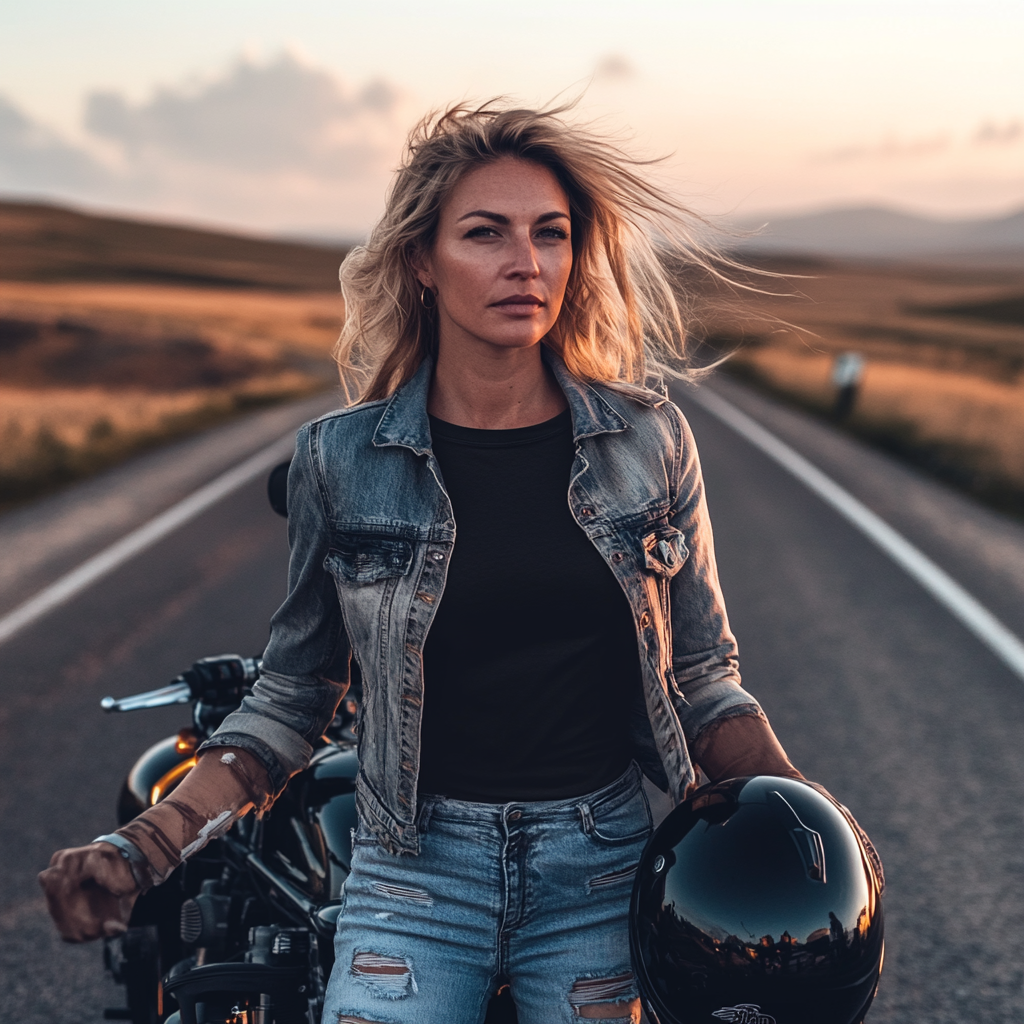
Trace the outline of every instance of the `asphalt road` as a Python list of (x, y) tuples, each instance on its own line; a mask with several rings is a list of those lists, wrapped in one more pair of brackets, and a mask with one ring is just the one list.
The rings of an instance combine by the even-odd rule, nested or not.
[[(739, 641), (746, 685), (760, 698), (794, 761), (848, 804), (877, 842), (888, 873), (886, 966), (871, 1021), (905, 1024), (1000, 1023), (1024, 1019), (1024, 854), (1021, 849), (1024, 796), (1024, 684), (860, 533), (768, 459), (688, 399), (679, 395), (700, 444), (726, 597)], [(99, 1022), (103, 1007), (120, 1005), (119, 990), (104, 979), (98, 947), (65, 947), (52, 933), (34, 878), (53, 850), (110, 830), (119, 781), (140, 750), (185, 724), (184, 708), (105, 717), (97, 701), (163, 684), (201, 654), (257, 652), (265, 642), (267, 621), (281, 596), (287, 557), (284, 523), (269, 510), (259, 481), (235, 493), (0, 648), (0, 1019), (6, 1024)], [(1020, 635), (1024, 630), (1024, 529), (819, 425), (723, 381), (714, 386), (817, 464), (926, 551)]]

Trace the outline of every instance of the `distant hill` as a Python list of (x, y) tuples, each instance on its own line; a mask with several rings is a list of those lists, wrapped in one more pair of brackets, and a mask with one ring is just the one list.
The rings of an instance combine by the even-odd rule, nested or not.
[(830, 210), (794, 216), (765, 217), (744, 222), (741, 226), (749, 231), (765, 226), (756, 236), (744, 241), (740, 247), (746, 252), (772, 254), (805, 254), (821, 256), (865, 258), (943, 258), (990, 256), (1001, 260), (1018, 257), (1024, 262), (1024, 210), (999, 218), (964, 220), (942, 220), (918, 216), (880, 207), (863, 207)]
[(298, 291), (338, 289), (338, 266), (348, 249), (344, 246), (305, 244), (85, 213), (49, 204), (0, 201), (0, 280), (125, 282)]

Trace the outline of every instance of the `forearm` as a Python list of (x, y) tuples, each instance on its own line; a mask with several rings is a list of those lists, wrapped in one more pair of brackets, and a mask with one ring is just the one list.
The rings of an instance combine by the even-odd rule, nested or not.
[(276, 649), (273, 636), (267, 654), (275, 656), (268, 666), (266, 659), (260, 677), (237, 711), (230, 713), (212, 737), (199, 749), (212, 752), (216, 748), (243, 749), (260, 762), (268, 775), (275, 794), (283, 789), (289, 778), (307, 765), (315, 745), (331, 721), (341, 700), (348, 688), (347, 643), (344, 665), (338, 667), (341, 678), (337, 680), (321, 674), (289, 675), (273, 671), (273, 665), (285, 660)]
[(714, 721), (700, 732), (692, 746), (693, 758), (712, 782), (753, 775), (771, 775), (803, 780), (803, 775), (793, 766), (763, 713), (738, 714)]
[(130, 842), (143, 854), (145, 861), (138, 879), (144, 889), (165, 880), (181, 862), (200, 850), (211, 840), (225, 833), (233, 823), (253, 809), (261, 811), (272, 803), (273, 793), (267, 772), (256, 757), (242, 749), (217, 748), (201, 754), (196, 766), (170, 795), (115, 832)]
[[(694, 759), (712, 782), (755, 775), (781, 776), (808, 782), (801, 772), (793, 766), (763, 713), (755, 715), (739, 715), (712, 723), (699, 736), (693, 746)], [(881, 860), (872, 842), (849, 810), (833, 798), (824, 787), (817, 783), (809, 782), (813, 787), (835, 803), (858, 835), (870, 860), (878, 882), (880, 894), (885, 888), (885, 877)]]

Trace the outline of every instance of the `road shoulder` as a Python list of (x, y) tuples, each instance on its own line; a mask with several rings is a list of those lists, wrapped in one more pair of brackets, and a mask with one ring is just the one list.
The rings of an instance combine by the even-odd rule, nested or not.
[(341, 404), (334, 391), (266, 410), (146, 454), (39, 501), (0, 516), (0, 611), (1, 615), (110, 544), (245, 459), (307, 421)]
[[(707, 385), (785, 442), (857, 498), (943, 568), (1018, 635), (1024, 634), (1024, 523), (993, 510), (920, 471), (822, 421), (764, 395), (719, 373)], [(688, 388), (677, 384), (673, 393), (685, 411)]]

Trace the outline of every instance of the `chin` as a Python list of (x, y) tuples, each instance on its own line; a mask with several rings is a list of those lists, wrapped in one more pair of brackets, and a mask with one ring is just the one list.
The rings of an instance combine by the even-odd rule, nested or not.
[(549, 332), (553, 324), (539, 323), (532, 321), (523, 321), (515, 324), (505, 324), (499, 329), (481, 333), (480, 337), (495, 345), (506, 348), (529, 348), (539, 343)]
[(532, 333), (529, 337), (510, 337), (492, 338), (484, 339), (487, 343), (497, 348), (504, 349), (525, 350), (537, 345), (543, 340), (543, 335), (539, 337)]
[(499, 320), (490, 317), (476, 318), (460, 318), (453, 317), (452, 322), (467, 341), (473, 339), (486, 346), (498, 349), (528, 349), (538, 344), (549, 332), (554, 324), (548, 322), (549, 318), (522, 318), (512, 319), (503, 317)]

